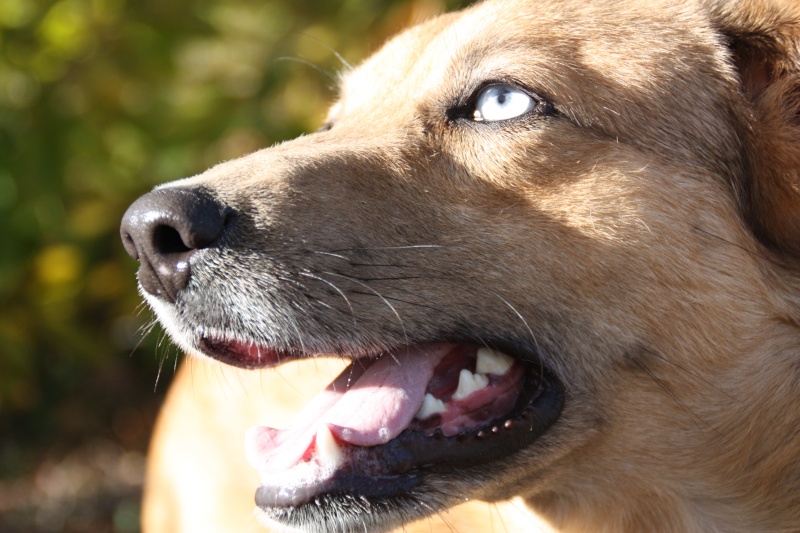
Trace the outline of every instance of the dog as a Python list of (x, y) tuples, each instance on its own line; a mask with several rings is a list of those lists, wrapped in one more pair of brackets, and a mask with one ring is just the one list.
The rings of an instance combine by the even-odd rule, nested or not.
[[(276, 530), (346, 532), (439, 527), (428, 516), (461, 531), (524, 530), (635, 532), (737, 532), (800, 531), (800, 89), (800, 6), (791, 0), (487, 0), (408, 29), (342, 78), (338, 100), (320, 131), (214, 167), (202, 174), (159, 187), (131, 205), (120, 228), (127, 251), (141, 263), (138, 278), (142, 293), (176, 344), (205, 361), (181, 371), (157, 431), (147, 491), (167, 503), (181, 519), (210, 516), (229, 495), (252, 502), (235, 487), (250, 485), (261, 522)], [(210, 359), (251, 371), (220, 378)], [(530, 515), (504, 527), (511, 508)], [(459, 503), (477, 501), (510, 503), (454, 509)], [(309, 397), (307, 406), (283, 407), (293, 397)], [(295, 410), (279, 431), (271, 419)], [(145, 522), (159, 523), (148, 502)], [(308, 373), (328, 367), (328, 379)]]

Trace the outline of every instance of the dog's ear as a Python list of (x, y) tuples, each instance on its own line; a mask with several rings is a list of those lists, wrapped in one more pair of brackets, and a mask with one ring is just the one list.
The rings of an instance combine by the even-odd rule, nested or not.
[(749, 166), (744, 187), (744, 200), (747, 216), (757, 236), (766, 244), (781, 252), (800, 257), (800, 0), (726, 0), (718, 3), (712, 10), (717, 27), (727, 38), (733, 62), (739, 76), (741, 92), (748, 101), (752, 114), (745, 132)]

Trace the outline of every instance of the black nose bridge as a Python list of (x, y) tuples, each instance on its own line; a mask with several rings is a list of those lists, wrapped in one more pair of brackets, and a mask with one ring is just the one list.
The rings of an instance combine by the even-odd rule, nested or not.
[(183, 187), (157, 189), (141, 197), (130, 206), (123, 217), (120, 231), (123, 243), (127, 252), (141, 263), (138, 275), (140, 284), (145, 291), (168, 301), (175, 301), (180, 291), (186, 287), (190, 278), (190, 259), (199, 250), (213, 245), (221, 235), (231, 215), (231, 210), (222, 205), (206, 189)]

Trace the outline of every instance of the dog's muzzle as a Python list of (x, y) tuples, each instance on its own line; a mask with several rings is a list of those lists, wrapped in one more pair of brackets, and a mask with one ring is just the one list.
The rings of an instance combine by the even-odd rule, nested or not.
[[(473, 324), (466, 328), (473, 336), (442, 326), (442, 332), (431, 336), (409, 326), (400, 344), (384, 324), (374, 322), (367, 331), (353, 331), (381, 342), (346, 346), (341, 337), (349, 331), (329, 328), (340, 317), (327, 305), (293, 315), (292, 277), (278, 276), (270, 294), (261, 291), (237, 292), (248, 276), (261, 274), (303, 256), (290, 247), (268, 242), (270, 235), (258, 233), (259, 245), (269, 245), (282, 252), (268, 255), (271, 262), (231, 271), (240, 259), (236, 252), (253, 248), (240, 242), (247, 213), (220, 202), (208, 189), (177, 186), (158, 189), (141, 197), (124, 214), (120, 232), (126, 251), (141, 264), (137, 275), (142, 291), (176, 341), (189, 350), (241, 368), (264, 368), (295, 359), (327, 355), (352, 359), (352, 364), (298, 414), (287, 429), (256, 427), (247, 433), (245, 449), (250, 464), (261, 473), (262, 483), (256, 494), (256, 502), (266, 515), (285, 524), (326, 523), (334, 509), (356, 518), (377, 507), (400, 508), (406, 502), (423, 514), (430, 497), (437, 494), (436, 508), (450, 506), (461, 498), (436, 488), (456, 482), (469, 470), (492, 476), (506, 458), (528, 448), (556, 422), (566, 401), (564, 386), (545, 365), (538, 349), (513, 340), (515, 336), (492, 330)], [(236, 327), (236, 319), (220, 326), (229, 308), (258, 315), (258, 328)], [(310, 293), (314, 298), (325, 304), (326, 293)], [(273, 329), (271, 337), (261, 331)], [(303, 325), (317, 329), (310, 333)]]

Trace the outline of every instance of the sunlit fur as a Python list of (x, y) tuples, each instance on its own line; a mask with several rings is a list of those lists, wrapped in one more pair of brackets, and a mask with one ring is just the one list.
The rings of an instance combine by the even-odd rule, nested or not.
[[(638, 532), (774, 532), (800, 529), (800, 265), (800, 8), (794, 1), (490, 0), (410, 29), (344, 77), (327, 129), (218, 166), (173, 186), (203, 186), (240, 213), (238, 232), (206, 261), (193, 264), (190, 285), (171, 313), (171, 330), (188, 349), (197, 325), (260, 343), (354, 356), (401, 343), (426, 342), (448, 335), (503, 337), (537, 353), (567, 387), (567, 401), (560, 420), (528, 449), (488, 469), (457, 473), (438, 482), (436, 502), (452, 506), (465, 498), (524, 501), (532, 517), (510, 505), (433, 512), (440, 522), (388, 523), (408, 531), (430, 531), (456, 523), (455, 531), (525, 531), (547, 526), (557, 531)], [(207, 380), (219, 371), (206, 362), (183, 369), (168, 400), (153, 445), (145, 504), (146, 531), (234, 530), (247, 527), (233, 510), (250, 507), (258, 476), (243, 463), (242, 430), (283, 407), (292, 387), (303, 389), (293, 404), (326, 381), (309, 375), (309, 362), (282, 369), (286, 382), (263, 373)], [(557, 113), (497, 123), (475, 123), (455, 112), (487, 81), (511, 82), (552, 103)], [(371, 532), (385, 517), (370, 516)]]

